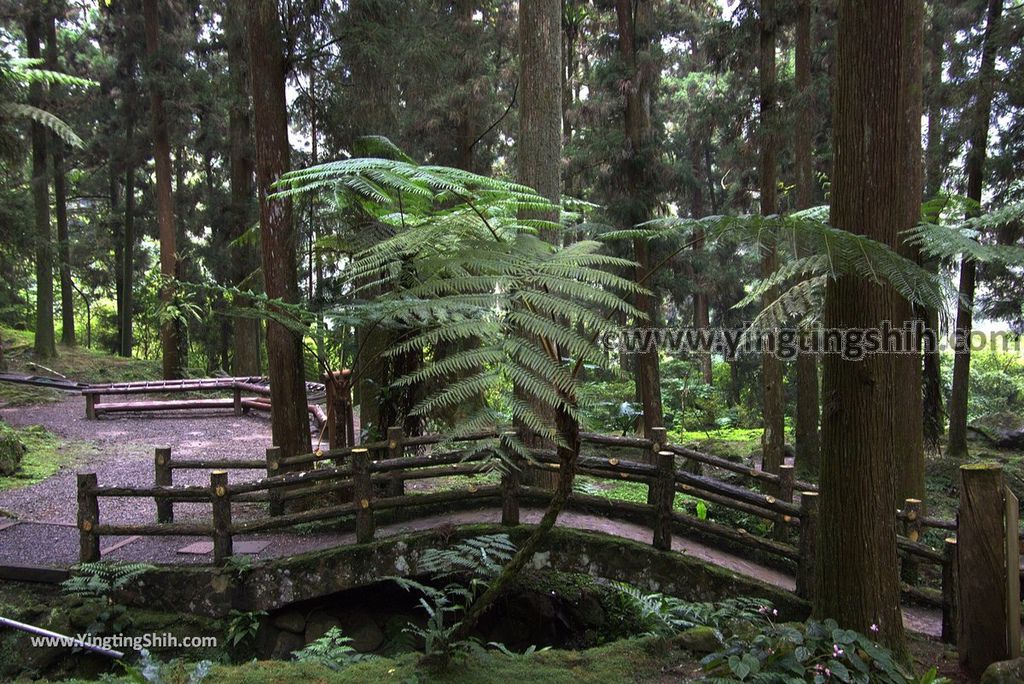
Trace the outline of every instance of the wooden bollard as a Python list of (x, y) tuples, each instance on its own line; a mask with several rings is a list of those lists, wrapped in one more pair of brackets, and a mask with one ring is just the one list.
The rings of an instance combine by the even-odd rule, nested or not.
[[(907, 498), (904, 503), (903, 510), (903, 534), (910, 542), (920, 542), (923, 532), (923, 526), (921, 520), (923, 513), (923, 505), (921, 499)], [(909, 555), (902, 558), (901, 573), (903, 581), (909, 584), (916, 584), (918, 577), (918, 562), (913, 556)]]
[[(280, 447), (272, 446), (266, 450), (265, 454), (266, 460), (267, 476), (270, 477), (281, 474), (281, 467), (280, 460), (282, 455), (282, 451)], [(268, 490), (269, 502), (269, 514), (273, 516), (282, 515), (284, 508), (283, 503), (280, 499), (281, 490), (278, 488), (272, 488)]]
[(227, 472), (223, 470), (210, 471), (210, 493), (212, 509), (214, 553), (214, 563), (221, 566), (232, 553), (232, 524), (231, 507)]
[[(387, 431), (387, 441), (386, 458), (391, 459), (401, 458), (403, 454), (404, 434), (403, 428), (399, 426), (390, 426)], [(404, 480), (401, 479), (399, 471), (392, 471), (392, 476), (388, 484), (388, 496), (395, 497), (404, 495)]]
[(352, 450), (353, 485), (354, 503), (356, 507), (356, 537), (357, 543), (368, 543), (374, 539), (375, 526), (372, 508), (372, 484), (370, 470), (371, 457), (368, 450), (364, 448), (356, 448)]
[[(663, 450), (664, 446), (667, 442), (667, 430), (663, 427), (655, 427), (650, 429), (652, 442), (650, 458), (644, 460), (647, 462), (656, 465), (659, 463), (659, 452)], [(657, 488), (658, 484), (656, 479), (653, 479), (648, 482), (648, 494), (647, 501), (648, 505), (656, 505), (657, 499)]]
[[(792, 503), (794, 495), (795, 483), (795, 465), (783, 464), (779, 468), (779, 478), (777, 492), (777, 500), (788, 503)], [(775, 520), (773, 526), (773, 535), (776, 540), (783, 541), (788, 537), (789, 527), (785, 516), (779, 515)]]
[(509, 443), (516, 437), (516, 431), (508, 431), (501, 434), (499, 447), (505, 455), (506, 467), (502, 474), (501, 485), (502, 507), (502, 525), (513, 526), (520, 525), (520, 512), (519, 499), (521, 476), (524, 461)]
[(237, 386), (233, 386), (233, 407), (235, 416), (241, 416), (243, 412), (242, 404), (241, 399), (241, 388)]
[(1016, 497), (1006, 488), (1002, 468), (994, 464), (972, 464), (960, 467), (960, 503), (957, 531), (957, 642), (961, 665), (970, 676), (977, 677), (993, 662), (1020, 657), (1020, 629), (1018, 511)]
[(77, 477), (77, 497), (78, 501), (77, 524), (80, 540), (80, 563), (95, 562), (100, 560), (99, 536), (95, 532), (99, 522), (99, 512), (98, 501), (95, 491), (97, 484), (97, 477), (95, 473), (79, 473)]
[(97, 418), (96, 410), (96, 406), (98, 395), (90, 393), (85, 395), (86, 405), (86, 415), (87, 419), (94, 420)]
[(675, 456), (673, 452), (661, 449), (657, 454), (657, 479), (655, 489), (655, 517), (653, 523), (653, 546), (660, 550), (671, 550), (672, 534), (672, 515), (675, 491), (674, 483), (675, 479)]
[[(154, 484), (158, 487), (169, 487), (173, 485), (173, 471), (171, 467), (172, 452), (170, 447), (157, 447), (155, 451), (154, 464)], [(173, 523), (173, 500), (163, 497), (154, 497), (156, 508), (157, 523)]]
[(796, 592), (798, 596), (806, 600), (811, 600), (813, 596), (815, 577), (815, 557), (816, 537), (818, 524), (819, 496), (817, 492), (801, 491), (799, 538), (799, 547), (798, 564), (796, 578)]
[(946, 643), (956, 644), (957, 636), (957, 611), (956, 606), (957, 598), (957, 540), (953, 538), (946, 538), (943, 551), (942, 580), (942, 600), (943, 598), (941, 640)]

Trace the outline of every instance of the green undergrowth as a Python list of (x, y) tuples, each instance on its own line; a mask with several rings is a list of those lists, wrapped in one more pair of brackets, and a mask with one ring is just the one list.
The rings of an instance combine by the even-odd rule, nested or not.
[[(375, 658), (355, 663), (337, 671), (313, 662), (255, 661), (239, 665), (214, 665), (206, 680), (220, 684), (254, 684), (268, 682), (283, 684), (311, 684), (315, 683), (360, 684), (371, 682), (411, 684), (441, 683), (458, 684), (490, 684), (497, 681), (526, 682), (533, 684), (608, 684), (612, 682), (667, 682), (684, 681), (699, 668), (694, 657), (663, 639), (647, 638), (620, 641), (585, 651), (544, 650), (525, 655), (507, 655), (497, 651), (472, 654), (454, 664), (448, 672), (434, 673), (419, 665), (422, 654), (409, 653), (394, 657)], [(183, 666), (177, 679), (171, 667), (162, 672), (164, 684), (184, 684), (189, 681), (189, 668)], [(136, 680), (123, 677), (106, 681), (131, 682)], [(72, 683), (85, 680), (66, 680)]]
[(90, 442), (60, 438), (39, 425), (34, 425), (21, 428), (5, 427), (14, 432), (18, 438), (27, 448), (18, 471), (12, 476), (0, 477), (0, 490), (14, 489), (31, 485), (50, 477), (64, 467), (75, 463), (89, 455), (96, 453), (97, 449), (96, 445)]
[[(159, 378), (161, 373), (158, 361), (135, 358), (122, 358), (100, 350), (86, 348), (80, 345), (72, 348), (58, 345), (56, 358), (37, 359), (33, 351), (34, 336), (31, 332), (0, 327), (0, 335), (4, 343), (4, 355), (9, 372), (52, 376), (48, 369), (77, 381), (91, 383), (118, 382)], [(4, 395), (0, 393), (0, 401), (4, 401)], [(1, 387), (8, 383), (0, 383)]]

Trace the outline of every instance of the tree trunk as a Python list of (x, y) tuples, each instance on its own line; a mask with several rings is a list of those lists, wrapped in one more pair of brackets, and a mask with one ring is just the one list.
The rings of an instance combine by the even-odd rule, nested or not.
[[(224, 30), (231, 90), (228, 121), (230, 203), (227, 216), (231, 243), (230, 250), (233, 261), (231, 272), (232, 284), (241, 290), (253, 292), (257, 290), (258, 255), (254, 246), (234, 244), (250, 227), (255, 220), (254, 203), (254, 168), (248, 61), (245, 44), (245, 32), (241, 8), (238, 2), (225, 2)], [(234, 318), (232, 329), (232, 373), (236, 376), (260, 376), (260, 320), (254, 316), (241, 315)], [(253, 302), (247, 298), (241, 298), (236, 303), (239, 308), (249, 307)]]
[[(561, 0), (536, 0), (520, 4), (518, 21), (519, 81), (517, 95), (519, 102), (519, 134), (516, 146), (518, 181), (533, 188), (555, 205), (560, 205), (561, 193), (560, 165), (562, 144), (561, 39)], [(554, 490), (566, 474), (527, 469), (522, 478), (524, 484)], [(533, 410), (550, 424), (555, 423), (554, 411), (535, 401)], [(550, 221), (558, 221), (558, 210), (543, 213), (524, 213), (523, 218)], [(526, 443), (536, 447), (548, 446), (536, 435), (532, 435), (522, 426), (517, 426)], [(546, 230), (541, 234), (544, 240), (557, 245), (562, 237), (554, 231)]]
[[(66, 181), (64, 167), (64, 142), (54, 134), (51, 141), (54, 184), (54, 205), (57, 229), (58, 257), (58, 266), (60, 277), (61, 299), (61, 319), (62, 325), (61, 344), (68, 346), (76, 346), (75, 331), (73, 292), (71, 277), (70, 250), (68, 230)], [(59, 70), (56, 30), (56, 15), (51, 13), (47, 19), (47, 68), (55, 71)], [(59, 102), (61, 90), (60, 85), (55, 83), (50, 86), (50, 102)]]
[[(42, 359), (56, 356), (53, 308), (54, 301), (53, 282), (53, 250), (49, 208), (49, 193), (47, 155), (47, 130), (40, 124), (34, 121), (31, 126), (32, 171), (31, 188), (34, 209), (36, 253), (36, 324), (34, 348), (35, 354)], [(40, 45), (42, 26), (40, 14), (37, 8), (27, 18), (25, 31), (27, 55), (30, 59), (39, 59), (41, 55)], [(43, 85), (34, 81), (29, 88), (29, 104), (38, 107), (43, 107)]]
[[(932, 22), (926, 36), (928, 64), (927, 74), (928, 84), (925, 94), (927, 102), (928, 130), (925, 160), (925, 199), (935, 198), (941, 191), (944, 170), (943, 139), (942, 72), (946, 28), (941, 19), (942, 13), (935, 7), (932, 12)], [(923, 421), (924, 443), (929, 450), (937, 451), (944, 432), (944, 414), (942, 397), (941, 356), (936, 345), (923, 351)], [(939, 331), (938, 310), (926, 307), (924, 314), (926, 328), (937, 335)], [(934, 272), (938, 273), (939, 263), (937, 259), (930, 259), (925, 266)]]
[(135, 162), (131, 153), (134, 136), (134, 116), (129, 116), (126, 134), (126, 148), (129, 152), (129, 158), (126, 164), (124, 180), (123, 246), (121, 251), (122, 295), (119, 355), (128, 359), (133, 353), (133, 317), (134, 299), (133, 295), (135, 232)]
[[(616, 0), (619, 53), (627, 79), (623, 88), (625, 100), (624, 123), (626, 147), (620, 172), (624, 198), (629, 206), (621, 213), (625, 228), (630, 228), (649, 219), (651, 208), (644, 199), (649, 193), (645, 186), (654, 155), (651, 127), (651, 100), (658, 67), (642, 55), (650, 49), (653, 29), (653, 9), (649, 1)], [(663, 426), (660, 380), (659, 350), (653, 347), (635, 355), (635, 378), (643, 409), (644, 435), (651, 438), (654, 428)], [(634, 305), (648, 317), (637, 324), (650, 328), (658, 324), (659, 301), (655, 295), (636, 294)], [(633, 240), (634, 259), (637, 263), (636, 278), (638, 282), (646, 281), (652, 267), (647, 240)]]
[[(177, 255), (175, 220), (173, 208), (172, 175), (167, 121), (162, 86), (167, 77), (161, 63), (159, 35), (159, 10), (157, 0), (143, 0), (143, 10), (149, 86), (154, 161), (156, 169), (156, 181), (155, 186), (161, 274), (166, 280), (160, 294), (161, 303), (165, 306), (172, 306), (176, 297)], [(179, 341), (179, 324), (173, 320), (166, 320), (161, 326), (162, 370), (165, 380), (183, 377)]]
[[(977, 90), (966, 162), (967, 172), (967, 197), (981, 205), (989, 127), (994, 87), (996, 50), (995, 34), (1001, 22), (1004, 0), (988, 0), (987, 17), (983, 39), (982, 56), (977, 83)], [(948, 456), (963, 460), (967, 455), (966, 439), (970, 366), (970, 340), (972, 329), (976, 271), (976, 264), (965, 257), (960, 264), (960, 297), (957, 310), (956, 329), (959, 342), (954, 359), (952, 387), (949, 405), (949, 423)]]
[[(703, 193), (702, 169), (704, 161), (703, 144), (695, 133), (690, 144), (691, 165), (693, 180), (691, 199), (691, 217), (700, 218), (706, 214)], [(703, 265), (701, 264), (694, 270), (693, 325), (699, 330), (710, 330), (710, 325), (708, 296), (705, 289), (707, 285), (706, 280), (703, 276)], [(713, 385), (713, 368), (711, 352), (699, 354), (699, 356), (703, 384)], [(702, 255), (705, 245), (703, 230), (697, 229), (694, 235), (692, 249), (696, 255)]]
[[(759, 81), (760, 87), (760, 208), (762, 216), (775, 215), (778, 211), (776, 184), (776, 149), (777, 145), (776, 96), (776, 17), (775, 0), (761, 0)], [(762, 467), (765, 471), (777, 474), (784, 460), (784, 418), (783, 371), (782, 362), (772, 350), (762, 352), (762, 370), (764, 421), (764, 430), (762, 436)], [(777, 255), (773, 237), (768, 237), (769, 244), (762, 245), (762, 277), (770, 277), (777, 268)], [(777, 291), (773, 288), (764, 294), (762, 305), (767, 306), (777, 298)]]
[[(893, 402), (896, 413), (893, 439), (897, 472), (897, 486), (893, 506), (901, 506), (907, 498), (925, 499), (925, 471), (923, 429), (922, 361), (918, 331), (921, 323), (916, 308), (907, 300), (900, 298), (895, 301), (896, 313), (892, 320), (898, 325), (911, 326), (914, 331), (914, 353), (897, 354), (894, 360), (896, 368)], [(908, 191), (904, 197), (904, 207), (900, 225), (909, 229), (920, 222), (924, 182), (921, 144), (923, 31), (924, 15), (923, 0), (913, 0), (905, 4), (902, 70), (903, 82), (901, 86), (903, 138), (906, 149), (902, 182)], [(898, 244), (899, 254), (913, 261), (920, 262), (920, 250), (901, 239)]]
[[(247, 43), (250, 61), (256, 147), (255, 166), (260, 215), (262, 260), (266, 294), (271, 300), (278, 299), (294, 305), (298, 300), (296, 237), (292, 217), (291, 199), (270, 199), (271, 187), (289, 167), (288, 121), (286, 99), (286, 69), (283, 53), (282, 32), (276, 4), (273, 0), (246, 0)], [(267, 344), (271, 390), (273, 440), (285, 456), (311, 451), (301, 336), (274, 320), (267, 320)]]
[[(811, 53), (811, 0), (799, 0), (796, 27), (795, 70), (797, 108), (797, 118), (794, 130), (794, 161), (796, 180), (796, 209), (806, 209), (814, 205), (813, 151), (815, 130)], [(819, 468), (819, 399), (817, 354), (802, 353), (797, 356), (795, 364), (797, 394), (796, 398), (795, 437), (796, 463), (801, 472), (810, 475), (817, 475)]]
[[(834, 618), (843, 626), (867, 633), (876, 624), (879, 640), (902, 655), (906, 651), (901, 617), (894, 500), (896, 468), (894, 439), (901, 416), (892, 399), (897, 375), (894, 354), (876, 353), (854, 362), (829, 353), (823, 360), (822, 449), (820, 523), (816, 543), (816, 580), (813, 611), (818, 618)], [(906, 140), (906, 102), (903, 91), (909, 73), (904, 63), (911, 58), (905, 41), (907, 18), (921, 15), (910, 7), (921, 0), (903, 2), (840, 0), (837, 40), (834, 106), (834, 161), (831, 220), (836, 227), (865, 235), (898, 250), (905, 225), (908, 194), (917, 199), (920, 190), (905, 183), (906, 155), (919, 153), (920, 141)], [(826, 329), (877, 328), (896, 313), (897, 294), (888, 286), (857, 278), (842, 278), (827, 284), (824, 315)]]

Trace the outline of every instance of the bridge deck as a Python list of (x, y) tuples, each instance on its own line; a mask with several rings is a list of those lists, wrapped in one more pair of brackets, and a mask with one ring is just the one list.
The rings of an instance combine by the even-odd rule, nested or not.
[[(34, 575), (40, 580), (51, 581), (61, 576), (53, 570), (66, 570), (78, 561), (78, 533), (73, 525), (21, 521), (0, 528), (0, 578), (28, 580)], [(164, 564), (212, 564), (212, 549), (205, 553), (181, 553), (185, 547), (208, 542), (208, 537), (104, 537), (103, 559)], [(261, 542), (253, 545), (257, 551), (248, 555), (256, 562), (355, 543), (355, 533), (322, 531), (313, 533), (280, 532), (236, 536), (236, 543)], [(676, 534), (672, 541), (672, 550), (789, 591), (794, 589), (795, 579), (789, 574)], [(497, 507), (435, 515), (379, 527), (376, 533), (378, 539), (445, 526), (500, 522), (501, 512)], [(607, 534), (643, 543), (650, 543), (652, 532), (646, 526), (573, 511), (566, 511), (559, 517), (559, 526)], [(910, 630), (938, 638), (941, 631), (941, 616), (938, 611), (915, 606), (904, 606), (904, 622)], [(538, 509), (522, 509), (522, 521), (528, 525), (538, 522), (543, 512)]]

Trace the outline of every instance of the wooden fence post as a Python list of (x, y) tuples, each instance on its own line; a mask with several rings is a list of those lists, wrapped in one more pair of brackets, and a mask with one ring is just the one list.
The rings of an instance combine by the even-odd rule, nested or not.
[(520, 524), (520, 508), (519, 504), (520, 478), (523, 466), (522, 457), (509, 445), (509, 441), (515, 438), (516, 431), (507, 431), (500, 435), (499, 449), (504, 452), (506, 460), (506, 467), (502, 474), (501, 484), (502, 504), (502, 525), (509, 526), (515, 526)]
[(375, 526), (372, 508), (372, 484), (370, 470), (370, 455), (368, 450), (364, 448), (354, 448), (352, 452), (352, 464), (354, 481), (353, 485), (354, 501), (356, 508), (356, 535), (357, 543), (367, 543), (373, 541)]
[[(904, 503), (903, 512), (903, 535), (912, 542), (919, 542), (924, 531), (921, 519), (923, 512), (922, 500), (913, 498), (907, 498)], [(901, 574), (903, 581), (909, 584), (917, 583), (919, 565), (916, 559), (909, 554), (901, 559)]]
[(1006, 487), (1001, 466), (993, 464), (971, 464), (960, 467), (960, 504), (957, 533), (957, 642), (961, 665), (971, 676), (978, 677), (993, 662), (1020, 657), (1019, 549), (1016, 498)]
[(100, 560), (99, 538), (95, 531), (99, 521), (99, 512), (98, 501), (95, 491), (97, 484), (97, 477), (95, 473), (78, 473), (77, 478), (77, 494), (78, 504), (77, 523), (80, 539), (80, 562), (95, 562)]
[[(651, 437), (652, 441), (651, 450), (651, 454), (649, 458), (644, 459), (645, 462), (656, 465), (659, 463), (659, 452), (663, 450), (664, 446), (667, 442), (667, 429), (663, 427), (655, 427), (651, 429)], [(657, 476), (648, 482), (648, 494), (647, 501), (648, 505), (656, 506), (658, 501), (658, 495), (659, 477)]]
[(235, 416), (241, 416), (243, 412), (242, 408), (241, 397), (241, 388), (237, 385), (232, 386), (233, 396), (233, 407)]
[[(171, 467), (171, 447), (157, 447), (155, 451), (154, 482), (157, 487), (168, 487), (173, 486), (173, 471)], [(154, 497), (156, 508), (157, 523), (173, 523), (173, 500), (165, 497)]]
[[(386, 457), (389, 459), (394, 459), (402, 457), (404, 448), (404, 431), (402, 427), (398, 426), (392, 426), (387, 429), (387, 444)], [(392, 471), (391, 477), (388, 483), (388, 496), (395, 497), (404, 495), (404, 481), (400, 475), (400, 471)]]
[(85, 395), (86, 405), (86, 418), (90, 420), (95, 420), (97, 417), (95, 409), (98, 395), (90, 393)]
[(675, 456), (673, 452), (661, 449), (657, 454), (657, 478), (655, 492), (655, 509), (653, 544), (655, 548), (666, 551), (671, 550), (672, 534), (672, 515), (675, 491)]
[(215, 565), (222, 565), (232, 554), (232, 523), (230, 498), (228, 488), (228, 479), (227, 472), (223, 470), (210, 471), (210, 491), (212, 510), (213, 527), (214, 561)]
[(801, 498), (800, 505), (799, 548), (798, 564), (796, 580), (796, 592), (799, 597), (810, 601), (813, 595), (815, 579), (815, 555), (816, 537), (818, 522), (819, 496), (817, 492), (805, 491), (800, 493)]
[[(778, 500), (788, 503), (793, 503), (795, 484), (795, 466), (788, 464), (782, 464), (779, 469)], [(773, 528), (773, 535), (775, 539), (782, 541), (787, 540), (789, 529), (788, 516), (781, 515), (774, 521)]]
[[(266, 458), (267, 476), (272, 477), (280, 474), (280, 460), (282, 452), (281, 447), (272, 446), (266, 450)], [(283, 514), (283, 503), (280, 499), (281, 490), (275, 487), (268, 490), (269, 502), (269, 515), (274, 516)]]
[(956, 606), (957, 598), (957, 540), (953, 538), (946, 538), (943, 551), (942, 580), (942, 596), (943, 600), (941, 640), (946, 643), (955, 644), (957, 639), (957, 611)]

